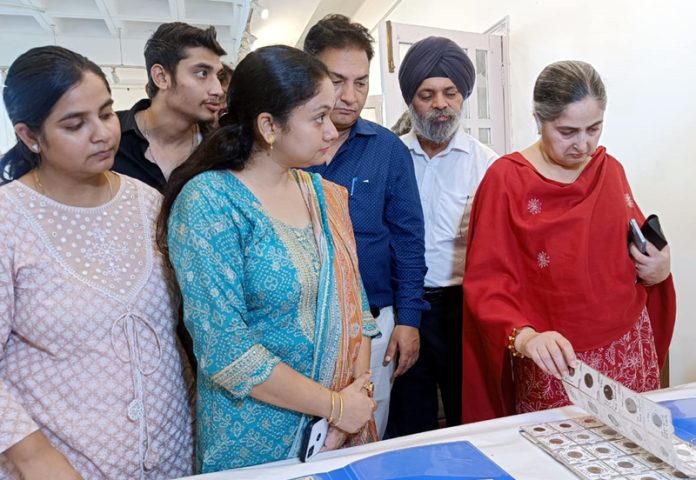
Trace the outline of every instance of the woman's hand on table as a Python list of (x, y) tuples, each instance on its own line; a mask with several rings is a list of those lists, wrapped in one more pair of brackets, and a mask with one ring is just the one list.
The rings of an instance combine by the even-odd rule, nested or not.
[(542, 371), (559, 379), (569, 374), (569, 368), (575, 368), (577, 360), (573, 347), (570, 342), (557, 331), (537, 332), (532, 328), (527, 327), (520, 330), (515, 339), (515, 349), (525, 357), (530, 358)]
[(340, 418), (334, 418), (334, 426), (348, 433), (354, 433), (360, 430), (371, 418), (376, 406), (376, 402), (368, 396), (367, 391), (364, 387), (370, 382), (371, 374), (369, 370), (358, 377), (349, 385), (339, 392), (343, 400), (343, 414)]
[(638, 276), (642, 283), (647, 286), (654, 285), (662, 282), (669, 276), (671, 269), (671, 262), (670, 249), (669, 245), (665, 246), (662, 250), (658, 250), (652, 243), (647, 242), (646, 251), (647, 249), (647, 255), (642, 254), (636, 246), (631, 242), (629, 250), (635, 264)]

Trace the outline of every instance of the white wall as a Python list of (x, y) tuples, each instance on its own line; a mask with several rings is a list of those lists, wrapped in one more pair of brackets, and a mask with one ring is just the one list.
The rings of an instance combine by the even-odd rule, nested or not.
[(696, 3), (688, 0), (477, 0), (403, 0), (389, 17), (391, 21), (475, 32), (482, 32), (508, 14), (510, 18), (510, 40), (513, 149), (523, 148), (537, 139), (531, 115), (531, 94), (534, 80), (543, 67), (556, 60), (577, 59), (591, 62), (604, 78), (609, 98), (602, 143), (623, 163), (635, 194), (644, 212), (660, 214), (665, 231), (671, 243), (673, 271), (677, 287), (678, 315), (676, 331), (671, 350), (671, 384), (696, 381), (696, 241), (696, 189), (691, 186), (696, 180), (696, 135), (690, 131), (696, 126), (696, 49)]

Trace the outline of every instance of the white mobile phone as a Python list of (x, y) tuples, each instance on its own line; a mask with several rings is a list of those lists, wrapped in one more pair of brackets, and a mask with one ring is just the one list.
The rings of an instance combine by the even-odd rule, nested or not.
[(647, 255), (647, 241), (634, 217), (629, 221), (629, 225), (631, 241), (635, 244), (639, 251), (645, 255)]
[(315, 417), (306, 426), (300, 451), (300, 457), (301, 461), (306, 462), (319, 453), (325, 442), (327, 435), (329, 426), (328, 422), (325, 418)]

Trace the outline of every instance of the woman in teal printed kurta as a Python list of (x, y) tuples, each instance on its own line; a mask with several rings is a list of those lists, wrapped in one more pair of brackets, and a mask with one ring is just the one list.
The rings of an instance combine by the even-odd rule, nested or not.
[[(222, 121), (222, 131), (210, 138), (173, 176), (165, 200), (160, 226), (168, 221), (168, 250), (184, 299), (184, 320), (191, 334), (198, 363), (198, 467), (203, 473), (297, 457), (302, 433), (310, 415), (324, 416), (333, 420), (327, 448), (376, 440), (371, 413), (374, 404), (363, 387), (369, 379), (369, 337), (379, 334), (360, 282), (345, 190), (314, 175), (292, 169), (321, 161), (336, 133), (330, 122), (323, 123), (333, 103), (333, 90), (322, 63), (291, 47), (267, 47), (250, 54), (238, 67), (230, 89), (229, 104), (235, 115)], [(291, 78), (299, 85), (286, 93), (286, 114), (275, 112), (275, 123), (263, 121), (265, 113), (254, 112), (253, 103), (265, 101), (257, 86)], [(238, 153), (241, 161), (230, 165), (228, 151), (215, 155), (234, 141), (225, 133), (238, 133), (246, 115), (257, 120), (255, 127), (267, 144), (249, 148), (248, 156)], [(280, 203), (274, 203), (270, 185), (288, 185)], [(271, 79), (261, 83), (252, 78), (265, 68)], [(298, 75), (297, 70), (312, 73), (312, 84)], [(263, 105), (255, 110), (268, 112), (279, 105)], [(318, 149), (312, 149), (311, 140), (319, 135)], [(303, 99), (296, 89), (307, 90)], [(294, 208), (282, 209), (298, 200)]]

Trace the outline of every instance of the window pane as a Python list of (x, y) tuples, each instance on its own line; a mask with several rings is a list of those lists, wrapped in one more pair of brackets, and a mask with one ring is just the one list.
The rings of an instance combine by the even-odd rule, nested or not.
[(478, 117), (480, 119), (489, 119), (490, 117), (488, 86), (487, 50), (476, 50), (476, 69), (477, 73), (476, 78), (476, 86)]
[(462, 109), (462, 113), (461, 117), (464, 119), (469, 119), (471, 118), (470, 109), (470, 98), (467, 98), (464, 102)]
[(491, 143), (491, 129), (489, 128), (479, 128), (479, 141), (483, 143), (483, 144), (490, 145)]
[(464, 132), (470, 135), (471, 133), (471, 129), (467, 127), (468, 128), (464, 128)]

